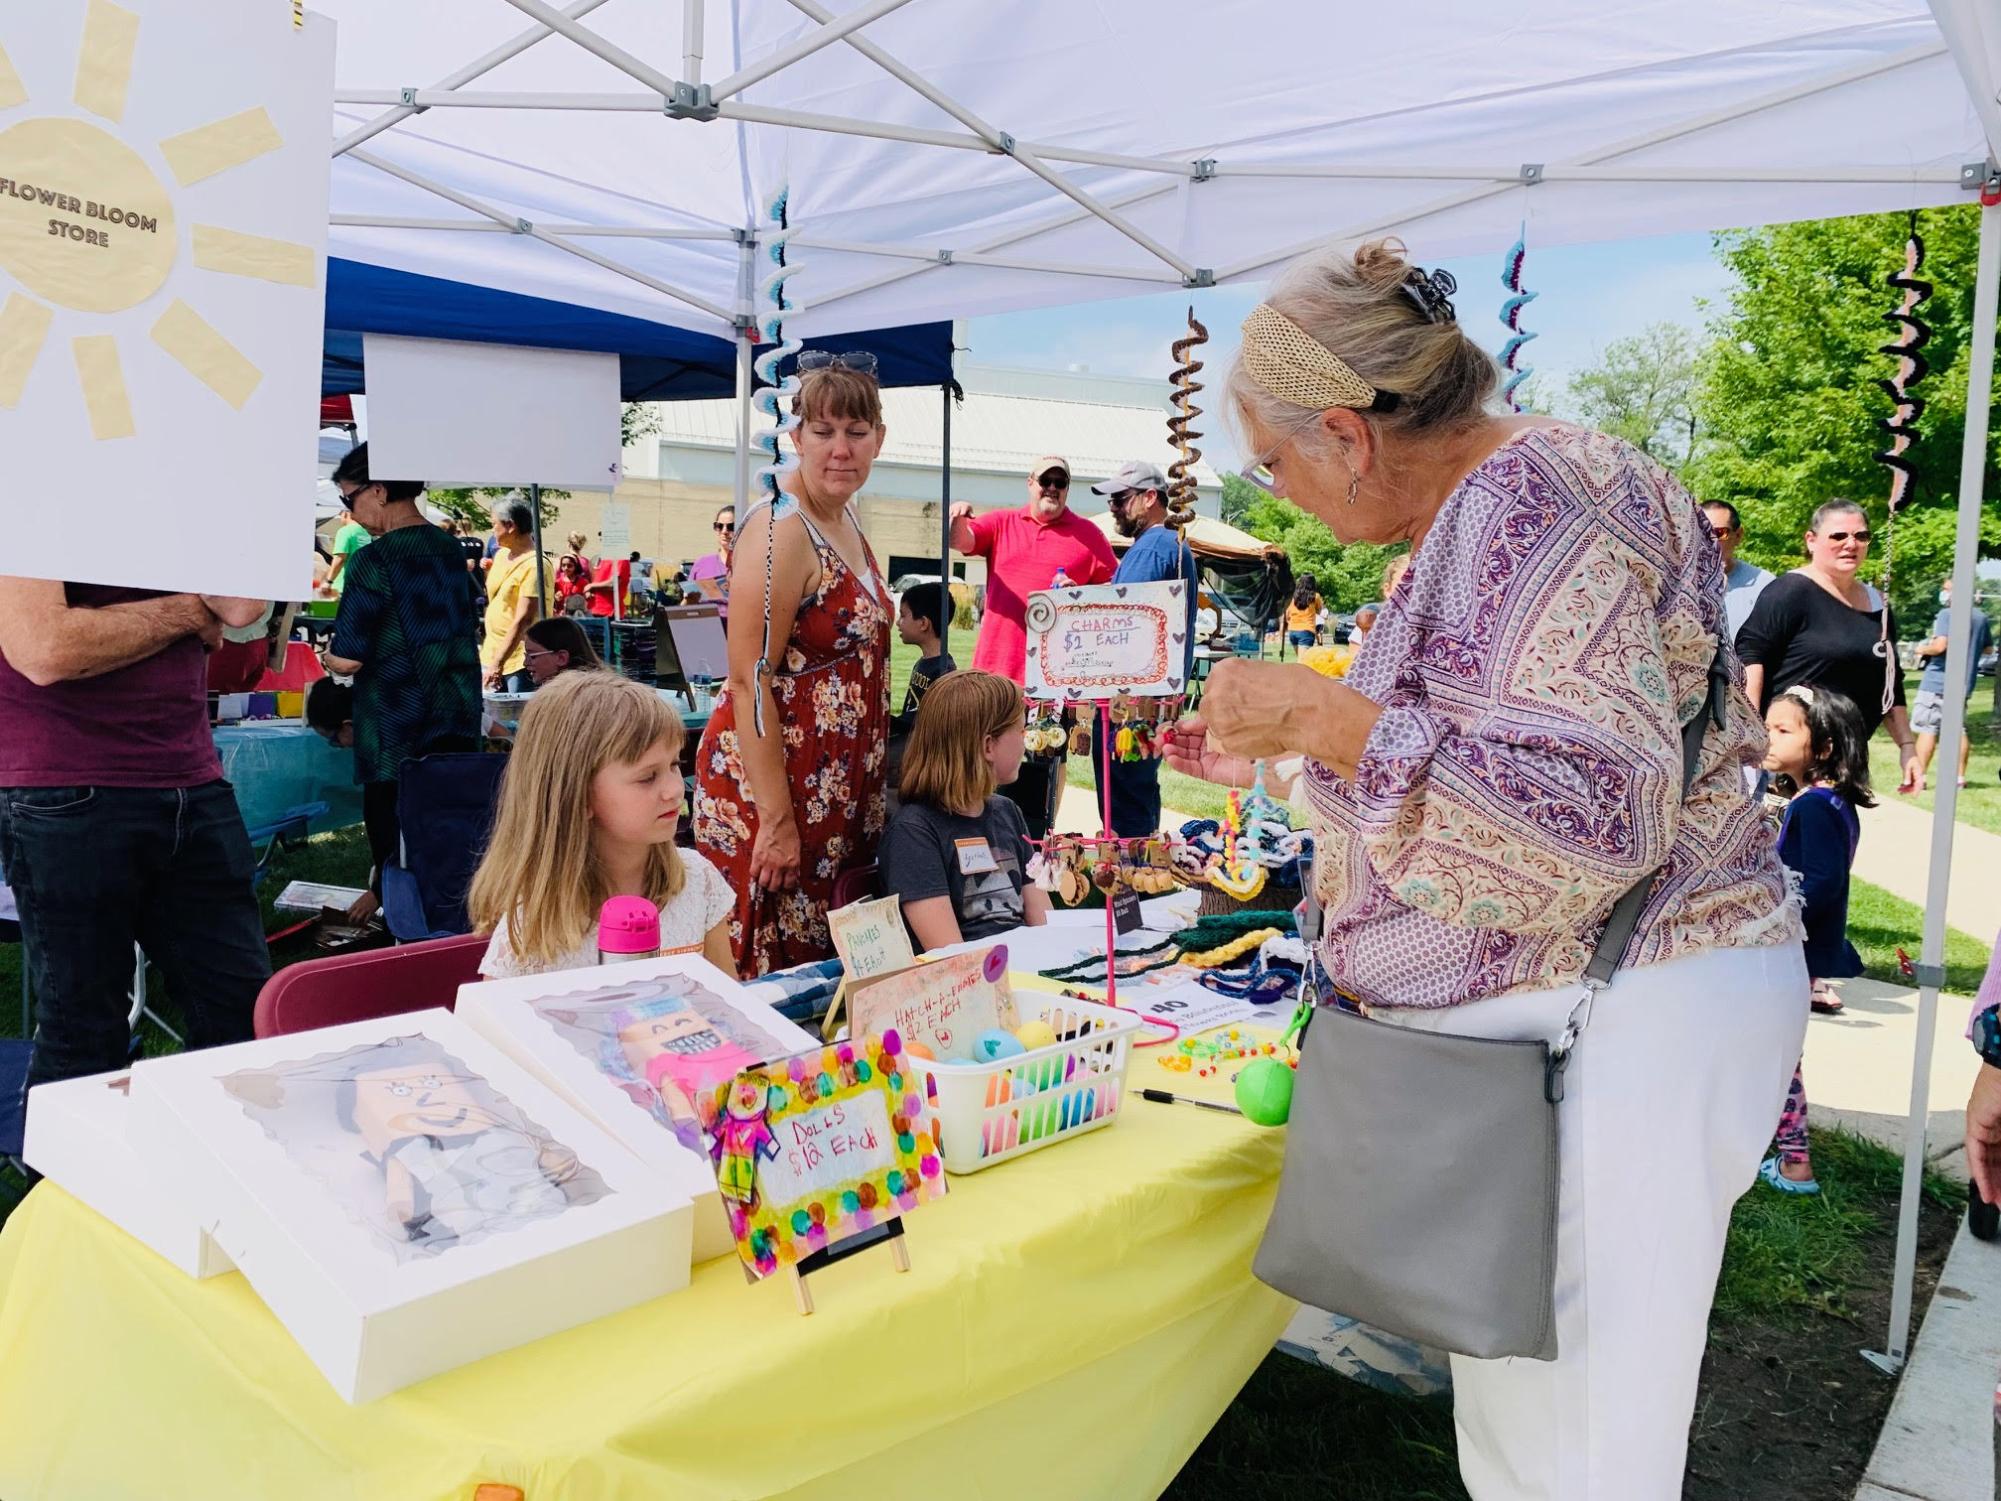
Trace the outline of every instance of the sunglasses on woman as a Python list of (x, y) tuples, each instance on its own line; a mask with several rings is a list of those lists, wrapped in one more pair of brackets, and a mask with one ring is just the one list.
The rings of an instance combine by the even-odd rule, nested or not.
[(1832, 531), (1821, 535), (1823, 540), (1833, 543), (1842, 543), (1852, 538), (1860, 543), (1867, 544), (1872, 540), (1873, 533), (1868, 528), (1852, 532), (1846, 531)]
[(797, 358), (796, 369), (802, 373), (833, 367), (844, 368), (863, 375), (874, 376), (878, 369), (877, 357), (869, 351), (853, 351), (838, 353), (817, 349), (802, 351)]

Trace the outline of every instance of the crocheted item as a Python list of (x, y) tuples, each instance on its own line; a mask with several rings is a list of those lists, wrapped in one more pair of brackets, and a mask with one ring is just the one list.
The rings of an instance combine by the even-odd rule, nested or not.
[(1215, 968), (1225, 966), (1259, 949), (1268, 938), (1282, 936), (1279, 928), (1267, 926), (1242, 935), (1220, 947), (1204, 952), (1185, 952), (1179, 961), (1194, 968)]

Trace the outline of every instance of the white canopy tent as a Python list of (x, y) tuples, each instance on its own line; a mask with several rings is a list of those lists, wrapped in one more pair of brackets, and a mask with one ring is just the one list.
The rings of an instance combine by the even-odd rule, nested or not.
[[(788, 181), (798, 302), (787, 331), (814, 334), (1260, 279), (1309, 246), (1393, 231), (1426, 259), (1504, 248), (1524, 225), (1532, 246), (1970, 201), (1985, 186), (2001, 198), (2001, 18), (1975, 0), (1561, 0), (1521, 11), (1455, 0), (1419, 8), (1310, 7), (1283, 0), (1014, 0), (869, 0), (836, 13), (817, 0), (472, 0), (319, 0), (340, 27), (331, 254), (728, 333), (748, 327), (764, 195)], [(1907, 1349), (1918, 1183), (1956, 793), (1948, 778), (1937, 803), (1896, 1292), (1884, 1363), (1897, 1365)], [(1983, 211), (1955, 577), (1957, 598), (1971, 599), (1989, 403), (2001, 225)], [(1961, 611), (1949, 644), (1948, 681), (1965, 669), (1968, 620)], [(1963, 704), (1948, 703), (1943, 765), (1963, 732)]]

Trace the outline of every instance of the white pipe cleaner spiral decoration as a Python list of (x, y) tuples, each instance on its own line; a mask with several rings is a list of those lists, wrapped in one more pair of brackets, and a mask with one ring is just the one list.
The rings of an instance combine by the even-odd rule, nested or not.
[(1524, 308), (1538, 296), (1537, 292), (1524, 290), (1522, 280), (1525, 258), (1525, 225), (1504, 261), (1502, 283), (1511, 295), (1505, 299), (1500, 311), (1500, 319), (1511, 334), (1503, 345), (1499, 361), (1506, 373), (1501, 391), (1511, 410), (1521, 412), (1519, 389), (1533, 372), (1533, 367), (1519, 364), (1522, 348), (1539, 335), (1521, 330), (1519, 319)]
[(763, 210), (762, 223), (776, 228), (764, 241), (773, 267), (758, 285), (757, 296), (765, 308), (758, 325), (761, 343), (771, 346), (752, 363), (759, 386), (751, 399), (770, 424), (753, 434), (754, 444), (767, 458), (754, 477), (764, 487), (771, 510), (771, 533), (765, 552), (766, 609), (761, 653), (755, 668), (752, 714), (755, 733), (761, 738), (765, 735), (764, 704), (766, 683), (773, 675), (770, 610), (775, 527), (788, 502), (779, 479), (799, 467), (796, 452), (786, 449), (782, 438), (800, 424), (791, 406), (801, 384), (796, 372), (779, 379), (778, 366), (802, 347), (798, 339), (787, 340), (784, 331), (785, 314), (798, 308), (784, 296), (784, 282), (797, 269), (788, 262), (788, 185), (782, 182)]

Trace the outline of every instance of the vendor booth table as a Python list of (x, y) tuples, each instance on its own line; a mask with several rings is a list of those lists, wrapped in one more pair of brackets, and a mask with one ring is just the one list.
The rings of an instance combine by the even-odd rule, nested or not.
[(361, 792), (354, 780), (353, 751), (335, 747), (298, 720), (265, 720), (218, 726), (213, 731), (225, 778), (233, 784), (246, 828), (256, 830), (281, 825), (293, 810), (319, 802), (327, 809), (309, 820), (311, 833), (338, 829), (361, 822)]
[[(749, 1285), (732, 1258), (698, 1265), (688, 1290), (456, 1370), (358, 1408), (343, 1403), (237, 1273), (196, 1283), (48, 1182), (34, 1189), (0, 1236), (0, 1496), (207, 1501), (223, 1496), (468, 1501), (481, 1481), (519, 1486), (529, 1501), (714, 1501), (751, 1497), (880, 1500), (885, 1494), (1109, 1499), (1157, 1497), (1271, 1347), (1294, 1305), (1252, 1279), (1248, 1266), (1270, 1208), (1284, 1137), (1216, 1112), (1129, 1100), (1118, 1125), (951, 1182), (949, 1196), (908, 1218), (909, 1273), (872, 1250), (813, 1276), (818, 1312), (803, 1318), (784, 1283)], [(1176, 1074), (1173, 1087), (1225, 1099), (1227, 1085)], [(1149, 1049), (1135, 1058), (1130, 1088), (1154, 1082)]]

